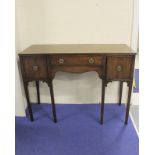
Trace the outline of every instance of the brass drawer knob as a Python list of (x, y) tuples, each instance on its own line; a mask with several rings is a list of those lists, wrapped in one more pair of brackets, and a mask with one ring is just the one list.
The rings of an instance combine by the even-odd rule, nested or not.
[(35, 65), (32, 67), (33, 71), (38, 71), (38, 68), (40, 68), (36, 65)]
[(59, 64), (63, 64), (64, 63), (64, 59), (62, 58), (59, 59)]
[(93, 64), (95, 61), (93, 58), (89, 58), (89, 64)]
[(117, 66), (117, 70), (118, 72), (122, 71), (122, 66), (120, 65)]

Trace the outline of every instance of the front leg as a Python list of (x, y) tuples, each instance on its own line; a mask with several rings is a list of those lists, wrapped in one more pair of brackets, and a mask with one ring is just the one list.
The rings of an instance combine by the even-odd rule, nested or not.
[(119, 96), (119, 101), (118, 105), (121, 105), (122, 100), (122, 96), (123, 86), (123, 81), (120, 81)]
[(130, 107), (130, 103), (132, 90), (132, 85), (133, 81), (129, 81), (131, 82), (128, 82), (128, 98), (126, 110), (125, 123), (126, 125), (128, 122), (129, 113)]
[(36, 81), (36, 85), (37, 95), (38, 104), (40, 104), (40, 94), (39, 85), (39, 81)]
[(104, 102), (105, 98), (105, 84), (106, 86), (105, 80), (102, 79), (102, 92), (101, 105), (101, 112), (100, 123), (103, 124), (104, 108), (104, 106), (105, 102), (104, 104), (105, 100)]
[(24, 81), (24, 86), (25, 94), (27, 102), (28, 109), (30, 117), (30, 120), (33, 121), (34, 121), (33, 116), (31, 105), (29, 97), (28, 84), (28, 82), (26, 81)]
[(53, 86), (53, 80), (50, 81), (49, 79), (48, 83), (48, 87), (49, 85), (51, 99), (52, 105), (53, 118), (55, 123), (57, 122), (56, 112), (55, 103), (54, 97)]

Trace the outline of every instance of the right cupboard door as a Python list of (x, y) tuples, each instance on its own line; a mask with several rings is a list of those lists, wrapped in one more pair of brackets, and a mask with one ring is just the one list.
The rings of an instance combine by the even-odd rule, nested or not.
[(110, 80), (116, 80), (131, 79), (133, 72), (132, 74), (133, 70), (133, 57), (131, 56), (108, 56), (107, 59), (107, 79)]

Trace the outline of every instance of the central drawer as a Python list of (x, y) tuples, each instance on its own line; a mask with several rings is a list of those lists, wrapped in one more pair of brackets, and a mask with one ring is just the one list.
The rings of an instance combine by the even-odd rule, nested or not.
[(105, 57), (101, 56), (96, 56), (80, 55), (53, 55), (48, 57), (48, 62), (52, 65), (73, 65), (71, 66), (78, 65), (103, 65), (105, 62)]

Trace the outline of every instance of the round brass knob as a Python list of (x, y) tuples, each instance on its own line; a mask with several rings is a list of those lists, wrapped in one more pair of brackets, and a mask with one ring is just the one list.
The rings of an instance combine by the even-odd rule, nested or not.
[(60, 64), (63, 64), (64, 63), (64, 59), (62, 58), (60, 58), (59, 61)]
[(89, 58), (89, 63), (92, 64), (96, 61), (92, 58)]
[(38, 71), (38, 68), (40, 68), (36, 65), (35, 65), (32, 67), (33, 71)]
[(120, 65), (117, 66), (117, 70), (118, 72), (122, 71), (122, 66)]

